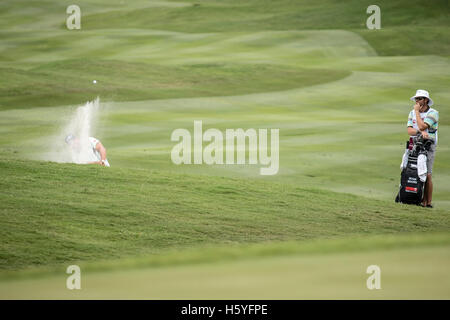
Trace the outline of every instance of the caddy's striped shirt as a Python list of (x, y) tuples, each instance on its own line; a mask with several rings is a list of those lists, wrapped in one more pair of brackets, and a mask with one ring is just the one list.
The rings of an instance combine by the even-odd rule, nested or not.
[[(438, 125), (439, 115), (438, 111), (432, 108), (429, 108), (427, 112), (420, 113), (420, 116), (423, 121), (429, 126), (427, 130), (428, 133), (430, 138), (434, 140), (437, 145), (438, 135), (437, 131), (438, 129)], [(417, 130), (419, 130), (416, 119), (415, 111), (413, 110), (409, 113), (407, 125), (408, 127), (412, 127)]]

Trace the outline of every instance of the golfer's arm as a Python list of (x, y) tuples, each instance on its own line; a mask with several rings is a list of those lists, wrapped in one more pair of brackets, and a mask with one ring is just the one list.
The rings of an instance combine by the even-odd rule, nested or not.
[(98, 142), (96, 146), (96, 150), (99, 151), (99, 152), (101, 156), (101, 160), (106, 160), (106, 150), (102, 144), (101, 142)]
[(427, 124), (421, 119), (420, 114), (418, 111), (415, 111), (416, 116), (417, 124), (419, 128), (419, 130), (423, 131), (427, 129), (428, 128), (428, 124)]

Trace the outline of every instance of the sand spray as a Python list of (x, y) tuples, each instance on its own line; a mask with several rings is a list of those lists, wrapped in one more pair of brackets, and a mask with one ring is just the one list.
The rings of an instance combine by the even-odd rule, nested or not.
[[(49, 141), (49, 151), (43, 155), (44, 160), (57, 162), (70, 163), (85, 164), (93, 161), (97, 161), (88, 138), (94, 136), (97, 123), (100, 106), (99, 97), (93, 101), (89, 101), (84, 105), (77, 108), (69, 114), (59, 130), (58, 134), (52, 137)], [(74, 137), (70, 145), (64, 140), (70, 135)]]

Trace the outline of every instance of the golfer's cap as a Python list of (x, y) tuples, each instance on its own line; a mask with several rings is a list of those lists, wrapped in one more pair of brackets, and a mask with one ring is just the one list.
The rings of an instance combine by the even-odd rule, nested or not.
[(425, 97), (429, 99), (428, 105), (431, 106), (433, 105), (433, 100), (430, 98), (429, 93), (428, 91), (419, 89), (420, 90), (417, 90), (415, 95), (409, 99), (412, 101), (415, 101), (415, 98), (420, 97)]
[(75, 140), (75, 136), (71, 134), (70, 134), (66, 136), (65, 141), (68, 145), (74, 138)]

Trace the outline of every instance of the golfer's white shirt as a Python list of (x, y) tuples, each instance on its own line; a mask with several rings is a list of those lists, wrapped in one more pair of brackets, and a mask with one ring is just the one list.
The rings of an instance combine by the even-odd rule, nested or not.
[[(97, 143), (100, 142), (99, 140), (93, 137), (88, 137), (91, 147), (93, 159), (93, 161), (101, 161), (101, 156), (100, 152), (96, 149)], [(109, 167), (110, 166), (108, 161), (109, 160), (105, 159), (105, 165)]]

